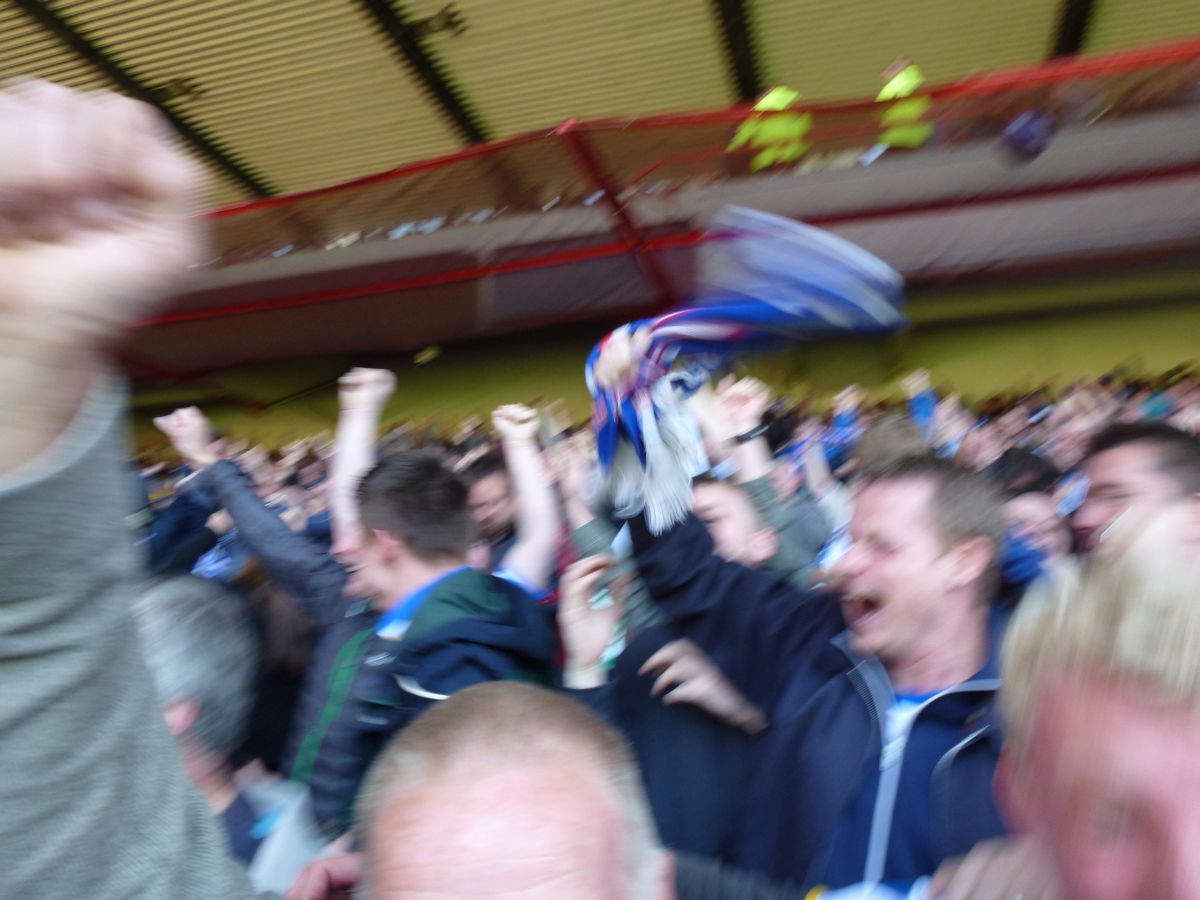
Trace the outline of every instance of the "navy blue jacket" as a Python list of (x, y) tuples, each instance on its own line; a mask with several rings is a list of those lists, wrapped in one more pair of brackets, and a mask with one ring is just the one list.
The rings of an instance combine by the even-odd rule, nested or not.
[(431, 704), (467, 687), (487, 681), (516, 680), (557, 687), (558, 675), (553, 663), (557, 645), (552, 609), (536, 604), (521, 588), (489, 574), (468, 568), (439, 584), (421, 607), (401, 639), (388, 639), (375, 634), (369, 642), (367, 655), (351, 689), (356, 733), (353, 749), (356, 763), (354, 790), (345, 796), (338, 812), (340, 827), (349, 828), (356, 789), (375, 757), (389, 739)]
[(567, 692), (626, 735), (635, 753), (646, 792), (663, 845), (672, 850), (702, 858), (723, 859), (729, 822), (735, 812), (749, 768), (752, 737), (740, 730), (726, 725), (699, 708), (688, 704), (664, 704), (662, 698), (650, 695), (658, 673), (638, 674), (643, 664), (664, 645), (679, 638), (670, 624), (653, 625), (637, 634), (617, 660), (608, 683), (598, 688)]
[(316, 820), (324, 832), (335, 837), (347, 797), (353, 797), (360, 776), (357, 713), (351, 701), (351, 687), (370, 646), (377, 616), (368, 603), (343, 596), (347, 574), (320, 543), (293, 531), (261, 501), (250, 479), (231, 461), (219, 461), (197, 476), (197, 485), (231, 515), (244, 542), (260, 561), (274, 584), (300, 609), (308, 615), (319, 629), (308, 671), (305, 676), (284, 757), (284, 774), (309, 786)]
[(640, 574), (652, 597), (689, 637), (705, 648), (735, 684), (768, 715), (772, 726), (753, 742), (751, 774), (731, 836), (732, 860), (736, 865), (782, 882), (839, 887), (862, 881), (908, 882), (934, 871), (943, 860), (966, 852), (978, 841), (1005, 833), (991, 793), (1001, 738), (992, 712), (998, 683), (991, 664), (974, 679), (931, 700), (916, 719), (907, 743), (883, 753), (883, 718), (894, 697), (885, 671), (879, 661), (859, 656), (850, 647), (838, 605), (829, 597), (805, 593), (769, 574), (727, 563), (714, 555), (712, 541), (701, 523), (691, 517), (658, 538), (651, 535), (640, 517), (630, 522)]

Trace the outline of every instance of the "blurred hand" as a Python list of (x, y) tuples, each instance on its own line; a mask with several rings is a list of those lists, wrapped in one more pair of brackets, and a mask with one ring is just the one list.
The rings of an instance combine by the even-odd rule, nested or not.
[(169, 440), (176, 451), (192, 467), (198, 469), (206, 468), (221, 458), (221, 442), (214, 439), (211, 423), (197, 407), (188, 407), (179, 409), (167, 416), (154, 418), (154, 424)]
[(744, 697), (726, 678), (706, 654), (692, 642), (682, 639), (665, 645), (647, 660), (638, 672), (643, 675), (658, 674), (651, 691), (652, 696), (662, 696), (665, 704), (687, 703), (694, 705), (727, 724), (751, 734), (757, 734), (769, 726), (765, 714)]
[(287, 509), (280, 515), (281, 520), (294, 532), (301, 532), (306, 528), (309, 515), (303, 505), (289, 505)]
[(389, 370), (354, 367), (338, 381), (338, 397), (340, 409), (344, 411), (358, 411), (362, 410), (380, 413), (395, 390), (396, 382), (395, 375)]
[(602, 581), (615, 567), (615, 560), (605, 556), (592, 556), (579, 561), (568, 567), (560, 579), (557, 617), (565, 650), (564, 685), (577, 688), (593, 687), (603, 683), (605, 678), (598, 670), (600, 661), (621, 619), (625, 596), (624, 586), (615, 581), (608, 586), (612, 602), (602, 606), (593, 605), (593, 600), (600, 592)]
[(628, 325), (612, 332), (593, 369), (595, 378), (601, 388), (618, 389), (631, 383), (635, 380), (650, 343), (649, 332), (645, 329), (631, 333)]
[(149, 312), (204, 253), (203, 221), (190, 215), (202, 182), (198, 167), (179, 149), (174, 135), (153, 108), (115, 94), (79, 92), (45, 82), (26, 82), (0, 92), (0, 335), (41, 345), (99, 349)]
[(539, 422), (537, 412), (529, 407), (518, 404), (500, 406), (492, 413), (492, 423), (497, 433), (503, 442), (537, 442)]
[(578, 499), (586, 503), (589, 481), (595, 456), (594, 442), (589, 432), (582, 432), (558, 443), (548, 451), (549, 461), (552, 471), (564, 497), (570, 499)]
[(931, 375), (928, 369), (918, 369), (906, 376), (902, 383), (904, 389), (907, 396), (911, 398), (918, 396), (931, 388)]
[(737, 380), (730, 376), (723, 380), (718, 387), (716, 395), (719, 410), (726, 422), (730, 432), (725, 439), (730, 440), (759, 426), (773, 399), (770, 389), (760, 380), (750, 377)]
[(363, 875), (363, 858), (361, 854), (347, 854), (315, 860), (303, 869), (285, 895), (285, 900), (352, 900), (354, 892)]
[(856, 410), (860, 405), (863, 398), (863, 393), (861, 389), (858, 385), (851, 385), (838, 393), (835, 397), (833, 403), (834, 413), (836, 414)]
[(964, 857), (946, 862), (938, 869), (929, 891), (932, 900), (1038, 900), (1059, 900), (1061, 895), (1056, 887), (1052, 867), (1044, 852), (1028, 838), (1005, 838), (979, 843)]
[(206, 527), (218, 537), (224, 536), (235, 526), (232, 518), (228, 511), (221, 509), (211, 515), (206, 522)]

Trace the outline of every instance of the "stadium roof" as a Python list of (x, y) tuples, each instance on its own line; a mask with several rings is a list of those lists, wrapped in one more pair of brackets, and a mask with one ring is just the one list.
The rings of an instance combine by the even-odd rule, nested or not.
[(881, 72), (900, 56), (917, 61), (931, 83), (946, 83), (998, 68), (1027, 65), (1072, 52), (1111, 50), (1200, 34), (1200, 4), (1192, 0), (1008, 0), (1002, 3), (956, 0), (820, 2), (816, 0), (334, 0), (0, 0), (0, 79), (36, 76), (83, 88), (116, 88), (156, 104), (168, 114), (182, 138), (215, 174), (209, 205), (221, 205), (315, 188), (568, 120), (728, 107), (752, 99), (772, 85), (786, 84), (808, 99), (866, 97), (878, 90)]

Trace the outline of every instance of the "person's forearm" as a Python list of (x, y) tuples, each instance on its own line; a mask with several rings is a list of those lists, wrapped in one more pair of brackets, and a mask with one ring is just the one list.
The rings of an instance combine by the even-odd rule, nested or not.
[(563, 498), (563, 505), (568, 524), (572, 531), (577, 531), (585, 528), (598, 519), (585, 502), (577, 496), (568, 495)]
[(771, 476), (774, 461), (765, 437), (760, 437), (753, 440), (735, 444), (731, 455), (736, 467), (734, 481), (739, 484), (744, 484)]
[(320, 625), (329, 625), (341, 617), (344, 611), (342, 592), (346, 581), (345, 570), (322, 549), (305, 536), (290, 529), (277, 513), (267, 507), (258, 495), (248, 477), (230, 461), (219, 461), (198, 476), (200, 485), (213, 496), (230, 515), (238, 528), (239, 536), (260, 560), (272, 581), (283, 590), (287, 597)]
[[(651, 626), (666, 620), (666, 616), (654, 604), (645, 586), (636, 573), (636, 566), (626, 590), (624, 617), (625, 624), (631, 634), (635, 634)], [(618, 530), (609, 520), (593, 516), (587, 523), (571, 531), (571, 541), (577, 554), (581, 557), (611, 554)]]
[(805, 474), (805, 482), (812, 494), (818, 498), (823, 497), (831, 491), (836, 483), (829, 466), (825, 452), (820, 442), (815, 442), (804, 449), (802, 458)]
[(512, 570), (533, 585), (544, 589), (549, 583), (556, 564), (556, 549), (563, 529), (558, 501), (536, 442), (526, 440), (506, 440), (503, 449), (514, 496), (518, 539), (501, 564)]
[(341, 410), (336, 431), (328, 494), (332, 532), (335, 544), (345, 537), (356, 535), (361, 527), (357, 490), (362, 479), (375, 463), (377, 435), (382, 409), (370, 407)]

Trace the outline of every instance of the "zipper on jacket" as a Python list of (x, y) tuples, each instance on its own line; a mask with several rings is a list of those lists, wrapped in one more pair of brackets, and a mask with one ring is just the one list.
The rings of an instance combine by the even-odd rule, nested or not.
[[(873, 813), (863, 880), (866, 884), (879, 884), (883, 879), (887, 854), (907, 743), (912, 731), (921, 715), (930, 704), (948, 695), (978, 690), (996, 690), (1000, 681), (990, 679), (968, 682), (946, 689), (921, 703), (901, 734), (886, 742), (886, 728), (869, 689), (857, 667), (849, 672), (852, 681), (864, 696), (880, 731), (881, 744), (880, 765), (880, 778)], [(983, 731), (985, 727), (944, 755), (939, 766)]]

